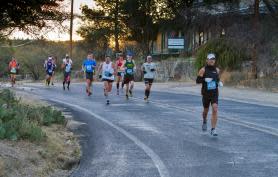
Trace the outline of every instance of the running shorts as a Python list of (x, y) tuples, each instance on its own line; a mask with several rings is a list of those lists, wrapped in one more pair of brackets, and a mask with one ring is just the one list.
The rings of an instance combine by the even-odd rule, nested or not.
[(212, 93), (208, 95), (204, 94), (202, 98), (203, 107), (205, 108), (209, 108), (209, 105), (216, 104), (218, 104), (218, 94), (219, 93), (215, 92), (213, 93)]
[(112, 83), (110, 82), (114, 82), (114, 80), (106, 79), (102, 79), (102, 81), (106, 81)]
[(86, 79), (91, 80), (89, 81), (93, 81), (93, 72), (86, 72)]
[(124, 84), (128, 84), (129, 82), (134, 81), (134, 76), (132, 75), (125, 75), (124, 78)]
[(152, 84), (154, 80), (154, 79), (145, 78), (144, 81), (146, 85), (148, 85), (146, 84), (152, 85)]

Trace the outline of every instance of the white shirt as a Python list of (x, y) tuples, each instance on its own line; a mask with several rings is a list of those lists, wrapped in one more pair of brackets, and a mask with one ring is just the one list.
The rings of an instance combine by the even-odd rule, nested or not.
[(105, 61), (102, 65), (102, 79), (114, 80), (114, 70), (112, 66), (112, 62), (108, 63), (108, 65)]
[(65, 64), (65, 72), (70, 72), (72, 67), (72, 60), (70, 59), (67, 61), (68, 60), (64, 58), (63, 61), (64, 66)]
[(155, 71), (150, 71), (153, 69), (157, 70), (156, 69), (156, 67), (155, 63), (152, 62), (150, 63), (147, 62), (143, 64), (142, 67), (143, 71), (147, 72), (144, 74), (144, 78), (147, 79), (154, 79), (155, 77)]

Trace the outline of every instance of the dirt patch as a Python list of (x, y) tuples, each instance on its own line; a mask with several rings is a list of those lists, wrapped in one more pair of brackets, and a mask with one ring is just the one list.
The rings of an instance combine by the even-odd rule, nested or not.
[[(47, 127), (43, 126), (42, 128), (46, 135), (46, 140), (42, 142), (38, 143), (34, 143), (27, 141), (19, 140), (21, 141), (12, 141), (4, 140), (0, 141), (0, 177), (46, 177), (60, 177), (69, 176), (74, 168), (78, 165), (81, 155), (81, 150), (77, 137), (73, 133), (68, 130), (67, 126), (63, 125), (57, 125), (55, 124)], [(33, 105), (45, 105), (46, 103), (41, 101), (36, 97), (30, 95), (24, 92), (17, 92), (16, 95), (20, 97), (22, 101), (26, 104)], [(68, 124), (70, 124), (71, 120), (68, 120)]]

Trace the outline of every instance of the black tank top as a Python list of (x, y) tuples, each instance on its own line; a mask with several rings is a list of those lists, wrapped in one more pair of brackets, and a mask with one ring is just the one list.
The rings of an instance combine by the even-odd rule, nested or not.
[[(205, 68), (205, 72), (203, 77), (204, 79), (207, 78), (212, 78), (212, 82), (215, 82), (212, 84), (208, 84), (207, 82), (203, 81), (202, 86), (202, 95), (209, 95), (213, 93), (218, 93), (218, 89), (219, 75), (215, 66), (210, 66), (206, 65)], [(215, 83), (215, 88), (214, 86)]]

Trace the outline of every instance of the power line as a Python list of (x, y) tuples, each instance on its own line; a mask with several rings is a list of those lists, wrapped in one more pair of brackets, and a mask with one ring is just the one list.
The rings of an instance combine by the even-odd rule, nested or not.
[(30, 41), (20, 44), (12, 46), (13, 45), (0, 46), (0, 48), (15, 48), (24, 46), (34, 42), (35, 41)]

